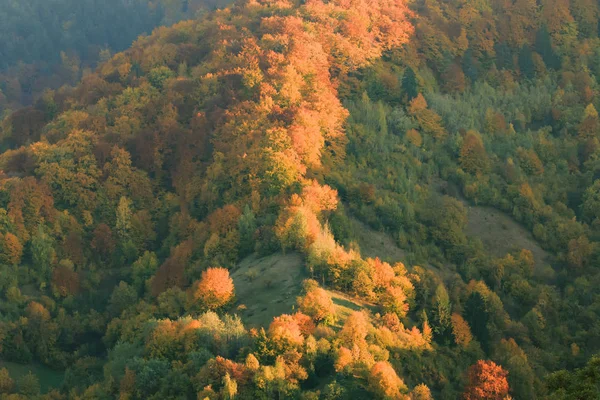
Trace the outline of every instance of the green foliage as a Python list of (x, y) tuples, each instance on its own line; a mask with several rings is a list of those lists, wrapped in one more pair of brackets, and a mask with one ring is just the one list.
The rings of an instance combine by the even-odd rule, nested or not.
[(151, 252), (147, 251), (135, 262), (134, 262), (131, 268), (131, 276), (132, 274), (133, 285), (139, 293), (143, 293), (145, 291), (146, 285), (147, 280), (153, 276), (157, 271), (159, 266), (159, 262), (155, 254)]
[(600, 358), (594, 355), (583, 368), (579, 368), (572, 372), (564, 370), (558, 371), (551, 374), (546, 378), (546, 383), (550, 393), (548, 398), (553, 400), (574, 399), (588, 399), (597, 398), (600, 394), (600, 389), (597, 384), (600, 378)]
[[(412, 3), (414, 27), (385, 7), (385, 18), (372, 17), (381, 9), (379, 3), (243, 4), (139, 38), (129, 52), (110, 55), (133, 39), (162, 20), (170, 24), (201, 9), (198, 0), (110, 1), (101, 7), (96, 4), (29, 0), (6, 3), (0, 35), (6, 43), (0, 80), (0, 110), (40, 91), (40, 62), (53, 77), (49, 89), (84, 78), (76, 87), (46, 91), (34, 104), (11, 115), (1, 123), (0, 248), (0, 288), (4, 297), (0, 327), (1, 358), (28, 363), (34, 359), (56, 368), (69, 366), (61, 395), (80, 398), (370, 398), (366, 387), (381, 394), (426, 383), (413, 398), (432, 392), (434, 398), (459, 398), (466, 369), (479, 359), (490, 358), (506, 369), (514, 398), (595, 398), (595, 357), (582, 369), (568, 372), (599, 350), (598, 313), (600, 210), (597, 79), (600, 66), (596, 3), (516, 2), (501, 7), (434, 1)], [(197, 286), (202, 272), (223, 264), (251, 295), (267, 297), (266, 310), (290, 308), (270, 326), (245, 327), (264, 313), (230, 301), (234, 289), (226, 278)], [(262, 264), (250, 274), (237, 274), (241, 257), (272, 253), (282, 248), (308, 267), (292, 276), (292, 267)], [(0, 370), (0, 391), (36, 396), (35, 378), (11, 384), (10, 376)], [(293, 279), (312, 274), (324, 286), (310, 289), (296, 311)], [(257, 293), (272, 281), (259, 277), (283, 269), (280, 289)], [(484, 221), (494, 213), (516, 220), (520, 229)], [(221, 302), (206, 300), (219, 289), (228, 296)], [(16, 60), (37, 64), (11, 69)], [(83, 71), (101, 58), (96, 72)], [(455, 341), (457, 320), (464, 340)], [(353, 308), (373, 313), (346, 315)], [(209, 307), (220, 311), (198, 314)]]
[(243, 257), (250, 254), (254, 251), (255, 247), (255, 237), (257, 228), (258, 228), (256, 219), (254, 214), (248, 205), (246, 205), (243, 212), (240, 217), (238, 222), (238, 226), (240, 238), (239, 251), (239, 256)]
[(434, 298), (433, 299), (433, 311), (432, 309), (433, 316), (432, 320), (434, 333), (436, 334), (436, 339), (442, 343), (448, 343), (451, 338), (452, 325), (451, 318), (451, 312), (452, 314), (451, 306), (448, 294), (442, 283), (436, 289)]
[(168, 79), (172, 78), (176, 75), (172, 70), (165, 66), (161, 66), (153, 69), (148, 73), (148, 80), (154, 87), (158, 89), (162, 89), (165, 83)]
[(532, 79), (535, 75), (535, 68), (533, 62), (532, 56), (532, 52), (529, 46), (525, 44), (520, 50), (518, 56), (518, 61), (519, 69), (521, 73), (525, 78)]
[(413, 100), (418, 94), (418, 86), (415, 73), (411, 67), (407, 67), (404, 72), (402, 83), (402, 89), (405, 94), (407, 103)]
[(45, 228), (41, 225), (39, 225), (36, 232), (31, 240), (31, 250), (33, 266), (39, 271), (39, 276), (43, 279), (48, 280), (55, 257), (54, 242), (53, 238), (47, 233)]
[(490, 342), (490, 335), (488, 325), (490, 318), (489, 312), (487, 306), (487, 302), (483, 295), (478, 291), (473, 291), (468, 298), (465, 304), (465, 318), (471, 328), (472, 332), (482, 346), (485, 351), (489, 350)]
[(17, 389), (19, 393), (25, 396), (30, 397), (37, 396), (40, 392), (40, 384), (38, 378), (30, 371), (28, 374), (20, 378), (17, 382)]
[(137, 302), (138, 296), (135, 288), (122, 281), (115, 288), (111, 295), (109, 302), (108, 307), (109, 312), (114, 316), (119, 316), (124, 310)]

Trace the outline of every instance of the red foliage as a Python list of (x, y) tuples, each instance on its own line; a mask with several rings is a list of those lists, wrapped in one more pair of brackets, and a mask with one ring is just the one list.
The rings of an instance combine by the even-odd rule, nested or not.
[(85, 260), (83, 249), (83, 240), (80, 232), (71, 232), (66, 237), (63, 242), (63, 250), (67, 258), (72, 261), (75, 265), (80, 266), (84, 264)]
[(192, 244), (189, 240), (182, 243), (173, 249), (170, 256), (161, 266), (155, 275), (152, 280), (151, 289), (152, 295), (157, 296), (167, 289), (176, 286), (182, 288), (185, 284), (185, 280), (184, 271), (192, 251)]
[(44, 113), (32, 107), (26, 107), (16, 112), (9, 117), (9, 121), (12, 129), (12, 134), (11, 138), (16, 147), (19, 147), (30, 142), (35, 142), (39, 140), (42, 129), (46, 122), (46, 117)]
[(196, 377), (197, 381), (202, 387), (210, 385), (217, 387), (221, 385), (226, 374), (229, 374), (231, 378), (235, 380), (237, 384), (243, 386), (249, 383), (251, 378), (251, 374), (248, 368), (244, 365), (219, 356), (208, 361), (201, 369)]
[(93, 233), (93, 237), (91, 243), (91, 248), (97, 252), (104, 257), (107, 257), (111, 255), (115, 248), (116, 244), (112, 236), (112, 232), (109, 226), (103, 223), (98, 225), (95, 229)]
[(208, 221), (210, 225), (211, 232), (220, 234), (224, 234), (233, 229), (236, 229), (241, 212), (236, 206), (232, 205), (227, 205), (222, 208), (218, 209), (208, 216)]
[(80, 278), (78, 273), (65, 266), (60, 265), (54, 269), (52, 273), (52, 283), (60, 295), (63, 296), (74, 295), (78, 293), (80, 288)]

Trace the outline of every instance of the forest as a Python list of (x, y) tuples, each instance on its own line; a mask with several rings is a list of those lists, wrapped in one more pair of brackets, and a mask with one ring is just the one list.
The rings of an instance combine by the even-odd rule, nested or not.
[(600, 399), (600, 5), (594, 0), (241, 0), (220, 3), (190, 0), (10, 0), (0, 4), (0, 269), (0, 400), (156, 399), (441, 400)]
[(201, 16), (204, 12), (229, 3), (218, 0), (104, 0), (100, 2), (93, 0), (4, 0), (0, 9), (0, 38), (4, 44), (0, 47), (0, 116), (30, 105), (47, 90), (59, 88), (64, 85), (76, 85), (83, 76), (89, 74), (97, 65), (110, 59), (114, 53), (125, 50), (141, 35), (151, 33), (157, 26), (167, 26), (181, 20)]

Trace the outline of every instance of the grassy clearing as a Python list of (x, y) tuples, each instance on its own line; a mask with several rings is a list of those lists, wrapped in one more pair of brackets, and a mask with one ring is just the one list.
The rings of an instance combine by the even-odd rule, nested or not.
[(368, 226), (355, 218), (351, 218), (353, 236), (358, 243), (362, 256), (366, 258), (373, 258), (378, 257), (383, 261), (393, 264), (397, 262), (404, 262), (406, 255), (404, 251), (398, 247), (394, 239), (384, 232), (379, 232), (372, 229)]
[(533, 237), (532, 234), (508, 215), (491, 207), (477, 206), (473, 206), (465, 203), (468, 213), (468, 223), (466, 231), (468, 236), (479, 238), (488, 252), (495, 257), (502, 257), (512, 251), (524, 249), (530, 250), (533, 254), (535, 263), (534, 270), (537, 273), (541, 273), (550, 262), (550, 254), (542, 248)]
[(247, 325), (253, 327), (268, 326), (274, 317), (286, 313), (292, 313), (296, 307), (296, 299), (302, 289), (302, 281), (308, 277), (305, 270), (302, 256), (297, 253), (282, 254), (277, 253), (266, 257), (259, 258), (255, 256), (251, 256), (243, 260), (237, 268), (232, 272), (235, 288), (238, 307), (237, 311)]
[(461, 201), (467, 210), (467, 223), (466, 234), (471, 237), (480, 239), (489, 254), (496, 257), (503, 257), (508, 253), (525, 249), (530, 250), (534, 257), (534, 274), (541, 278), (547, 278), (552, 255), (543, 249), (528, 230), (517, 222), (510, 215), (492, 207), (471, 205), (456, 186), (440, 180), (433, 185), (440, 194), (447, 194)]
[(350, 297), (340, 292), (329, 290), (327, 291), (331, 297), (335, 307), (337, 319), (333, 328), (341, 328), (344, 322), (349, 315), (356, 311), (366, 310), (375, 312), (376, 308), (375, 306), (358, 299)]
[[(235, 286), (237, 302), (237, 312), (248, 327), (268, 327), (274, 317), (282, 314), (295, 312), (297, 308), (296, 300), (302, 291), (302, 281), (308, 277), (302, 256), (297, 253), (284, 254), (278, 253), (262, 258), (251, 256), (242, 261), (238, 267), (231, 274)], [(352, 312), (364, 309), (372, 309), (371, 305), (350, 297), (337, 291), (327, 290), (335, 304), (337, 317), (337, 327), (341, 326), (345, 320)]]
[(47, 393), (49, 390), (60, 387), (64, 378), (64, 371), (58, 371), (37, 363), (26, 364), (22, 364), (0, 360), (0, 368), (7, 368), (13, 380), (17, 381), (22, 377), (28, 374), (30, 371), (38, 377), (42, 393)]

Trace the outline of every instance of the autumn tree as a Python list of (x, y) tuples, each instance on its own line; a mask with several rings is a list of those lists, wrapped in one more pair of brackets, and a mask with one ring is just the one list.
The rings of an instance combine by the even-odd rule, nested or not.
[(3, 235), (0, 232), (0, 262), (10, 265), (17, 265), (20, 263), (23, 252), (23, 246), (17, 237), (8, 231), (7, 233)]
[(465, 136), (460, 150), (459, 160), (461, 167), (468, 172), (474, 174), (485, 172), (488, 166), (489, 162), (488, 158), (481, 136), (478, 132), (470, 130)]
[(421, 147), (423, 140), (419, 132), (415, 129), (408, 129), (405, 135), (405, 138), (412, 144), (417, 147)]
[(379, 397), (388, 399), (386, 398), (394, 399), (399, 398), (401, 393), (405, 391), (407, 388), (403, 381), (396, 373), (392, 366), (387, 362), (381, 361), (374, 364), (370, 371), (368, 379), (369, 389)]
[(116, 246), (116, 243), (113, 237), (111, 228), (107, 224), (101, 223), (94, 230), (92, 236), (92, 240), (90, 244), (91, 248), (95, 250), (104, 260), (110, 257)]
[(568, 243), (568, 247), (567, 254), (566, 258), (569, 266), (576, 270), (579, 270), (589, 264), (590, 258), (594, 252), (595, 247), (595, 243), (590, 242), (590, 241), (586, 236), (582, 235), (577, 238), (571, 239)]
[(9, 393), (13, 390), (14, 386), (14, 381), (10, 376), (9, 372), (6, 368), (2, 368), (1, 370), (0, 368), (0, 393), (5, 393), (3, 394)]
[(303, 297), (299, 297), (297, 301), (300, 309), (303, 313), (309, 315), (317, 323), (323, 322), (326, 324), (332, 324), (335, 320), (335, 308), (330, 295), (322, 288), (318, 287), (318, 283), (316, 287), (308, 288), (306, 293)]
[(275, 317), (270, 325), (268, 330), (269, 336), (273, 341), (276, 348), (282, 349), (288, 349), (300, 345), (304, 342), (304, 336), (296, 318), (292, 315), (284, 314), (278, 317)]
[(410, 399), (413, 400), (433, 400), (433, 395), (432, 397), (431, 391), (427, 385), (423, 384), (418, 384), (413, 390), (410, 394)]
[(233, 280), (230, 278), (228, 269), (223, 268), (210, 268), (203, 272), (201, 279), (192, 286), (191, 297), (192, 301), (199, 303), (201, 307), (209, 309), (217, 309), (230, 302), (234, 295), (234, 287)]
[(19, 232), (18, 236), (22, 238), (27, 239), (34, 234), (38, 226), (44, 222), (52, 222), (54, 214), (54, 202), (53, 197), (48, 186), (38, 182), (34, 177), (28, 177), (15, 183), (10, 192), (10, 201), (8, 205), (8, 213), (16, 226)]
[(463, 319), (461, 315), (457, 313), (453, 313), (451, 317), (452, 325), (452, 331), (454, 338), (455, 343), (460, 346), (464, 348), (468, 346), (472, 339), (472, 335), (468, 323)]
[(411, 102), (408, 111), (417, 121), (424, 133), (431, 135), (437, 139), (443, 139), (447, 134), (446, 130), (443, 127), (441, 117), (434, 111), (428, 108), (428, 105), (426, 100), (420, 92)]
[(598, 138), (600, 131), (600, 121), (597, 110), (595, 109), (594, 105), (590, 103), (585, 109), (583, 117), (578, 127), (578, 137), (583, 140), (589, 139)]
[(519, 161), (521, 167), (527, 174), (534, 175), (541, 175), (544, 171), (543, 163), (539, 158), (536, 152), (532, 149), (526, 149), (519, 147), (517, 150), (517, 157)]
[(64, 297), (71, 295), (75, 295), (79, 292), (80, 286), (80, 276), (74, 269), (73, 263), (69, 260), (62, 260), (57, 267), (52, 270), (52, 284), (56, 294), (59, 296)]
[(479, 360), (478, 362), (470, 367), (468, 371), (468, 383), (463, 394), (464, 400), (481, 400), (485, 399), (496, 400), (503, 400), (507, 396), (509, 389), (507, 378), (508, 373), (503, 368), (492, 361)]

